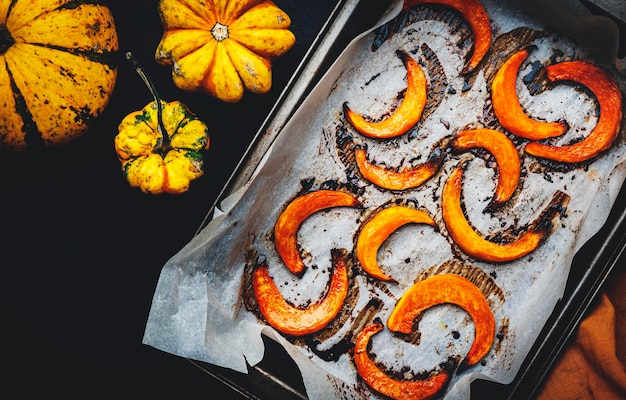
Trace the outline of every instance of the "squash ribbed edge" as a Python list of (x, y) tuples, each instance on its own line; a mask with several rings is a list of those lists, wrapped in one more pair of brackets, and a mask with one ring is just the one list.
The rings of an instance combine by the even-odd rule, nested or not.
[(119, 53), (119, 50), (109, 51), (90, 51), (77, 49), (73, 49), (61, 46), (57, 46), (43, 43), (29, 43), (30, 45), (39, 46), (44, 48), (66, 52), (74, 55), (82, 57), (86, 59), (109, 67), (112, 69), (116, 69), (118, 65), (115, 61)]
[(10, 81), (11, 89), (14, 95), (15, 107), (16, 112), (22, 119), (23, 124), (22, 131), (24, 134), (24, 143), (26, 144), (26, 148), (30, 150), (35, 150), (44, 148), (45, 144), (41, 134), (26, 103), (25, 99), (15, 82), (12, 72), (7, 66), (6, 70)]

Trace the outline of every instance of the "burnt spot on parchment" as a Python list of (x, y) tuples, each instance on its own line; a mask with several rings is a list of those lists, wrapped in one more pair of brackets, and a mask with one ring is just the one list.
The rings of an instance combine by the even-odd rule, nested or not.
[[(448, 91), (449, 82), (442, 65), (436, 54), (426, 43), (422, 43), (420, 47), (421, 52), (421, 56), (418, 61), (426, 70), (428, 79), (426, 104), (422, 113), (418, 127), (421, 121), (424, 121), (440, 105)], [(413, 53), (417, 53), (417, 49), (410, 52)]]
[(404, 31), (406, 35), (412, 35), (413, 31), (410, 26), (419, 21), (431, 20), (443, 22), (448, 25), (453, 35), (458, 35), (459, 39), (456, 45), (461, 49), (466, 49), (468, 53), (473, 45), (473, 36), (469, 25), (461, 15), (461, 14), (452, 8), (437, 4), (429, 4), (424, 6), (419, 5), (402, 12), (387, 23), (377, 29), (372, 44), (372, 51), (377, 51), (387, 40), (391, 39), (394, 35)]
[(499, 327), (496, 333), (494, 344), (493, 348), (495, 353), (501, 353), (503, 346), (503, 342), (509, 338), (509, 334), (510, 322), (509, 318), (503, 318), (499, 325)]
[[(382, 362), (378, 361), (376, 353), (370, 351), (369, 356), (376, 366), (381, 371), (391, 378), (397, 381), (423, 381), (434, 375), (441, 373), (446, 373), (451, 376), (458, 367), (462, 360), (462, 356), (457, 355), (448, 357), (445, 361), (441, 362), (434, 370), (427, 371), (425, 370), (415, 371), (409, 366), (405, 366), (397, 370), (389, 367)], [(443, 387), (440, 393), (444, 392)]]
[(301, 187), (300, 189), (287, 204), (294, 200), (296, 198), (305, 194), (321, 190), (326, 190), (341, 191), (355, 196), (359, 196), (363, 194), (364, 188), (354, 185), (353, 182), (347, 182), (334, 179), (319, 181), (314, 175), (300, 180)]
[[(316, 334), (301, 338), (293, 343), (306, 345), (315, 354), (323, 360), (336, 362), (343, 355), (353, 350), (355, 335), (362, 331), (364, 327), (373, 321), (383, 305), (382, 301), (377, 298), (372, 298), (353, 318), (350, 314), (342, 321), (339, 317), (323, 330)], [(336, 344), (325, 350), (320, 350), (319, 345), (332, 336), (345, 324), (349, 324), (349, 328), (346, 333)], [(354, 305), (346, 311), (352, 310)]]
[[(308, 347), (312, 352), (325, 361), (336, 361), (344, 354), (348, 353), (354, 347), (354, 334), (361, 331), (367, 324), (371, 323), (383, 305), (382, 301), (377, 298), (373, 298), (353, 316), (353, 312), (356, 308), (357, 303), (362, 289), (355, 277), (360, 274), (360, 270), (356, 266), (353, 258), (346, 249), (341, 249), (345, 258), (349, 273), (349, 290), (342, 308), (339, 313), (325, 328), (318, 332), (313, 334), (294, 339), (293, 343), (299, 345)], [(337, 342), (327, 349), (321, 350), (320, 345), (330, 339), (346, 326), (349, 326), (344, 336), (338, 339), (332, 339)]]
[(526, 225), (513, 225), (505, 230), (487, 236), (487, 240), (496, 243), (504, 244), (509, 243), (517, 239), (527, 232), (531, 231), (544, 233), (544, 240), (548, 238), (550, 233), (554, 230), (557, 225), (557, 220), (567, 217), (567, 208), (570, 198), (567, 194), (561, 191), (557, 191), (553, 196), (549, 203), (533, 221)]
[(550, 32), (543, 30), (538, 30), (527, 27), (519, 27), (495, 37), (492, 43), (490, 50), (485, 57), (482, 69), (484, 73), (486, 81), (490, 85), (496, 73), (509, 57), (520, 50), (529, 47), (536, 40), (549, 35)]
[(263, 320), (263, 317), (258, 308), (258, 304), (255, 297), (252, 282), (252, 276), (255, 265), (259, 262), (258, 253), (252, 249), (246, 253), (244, 268), (242, 276), (242, 282), (240, 288), (240, 292), (239, 296), (240, 302), (244, 306), (246, 310), (254, 314), (259, 320)]

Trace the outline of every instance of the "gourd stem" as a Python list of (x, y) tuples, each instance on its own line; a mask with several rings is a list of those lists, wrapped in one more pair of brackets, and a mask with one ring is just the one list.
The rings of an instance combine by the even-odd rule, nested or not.
[(134, 57), (131, 52), (126, 52), (126, 59), (129, 61), (148, 88), (157, 106), (157, 115), (158, 129), (163, 139), (161, 146), (161, 152), (164, 153), (170, 148), (170, 139), (163, 121), (163, 107), (160, 96), (159, 96), (155, 86), (149, 77), (145, 72), (139, 63)]

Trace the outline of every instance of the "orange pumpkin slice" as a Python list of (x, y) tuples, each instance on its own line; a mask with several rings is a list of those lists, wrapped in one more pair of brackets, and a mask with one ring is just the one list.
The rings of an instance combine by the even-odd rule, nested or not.
[(475, 129), (473, 130), (466, 130), (459, 133), (452, 142), (452, 146), (457, 150), (463, 151), (474, 148), (482, 148), (490, 152), (495, 158), (498, 170), (498, 180), (496, 190), (488, 208), (490, 209), (499, 207), (511, 198), (518, 185), (521, 171), (521, 164), (519, 155), (515, 146), (511, 140), (504, 134), (498, 131), (487, 129)]
[(298, 308), (291, 305), (285, 300), (269, 273), (267, 264), (262, 262), (255, 266), (252, 276), (253, 291), (260, 311), (270, 325), (284, 334), (296, 336), (301, 336), (317, 332), (324, 328), (334, 319), (341, 309), (348, 292), (348, 277), (345, 256), (341, 251), (332, 250), (332, 274), (330, 284), (326, 294), (322, 299), (312, 304), (307, 308)]
[(468, 74), (474, 71), (480, 63), (490, 48), (492, 41), (492, 33), (490, 19), (483, 5), (478, 0), (405, 0), (404, 5), (405, 10), (415, 5), (424, 4), (435, 4), (444, 5), (452, 8), (459, 12), (468, 23), (474, 37), (474, 42), (472, 55), (463, 68), (460, 74)]
[(377, 254), (380, 247), (389, 237), (390, 235), (402, 226), (409, 223), (424, 224), (436, 226), (435, 222), (426, 212), (419, 210), (403, 206), (393, 205), (378, 212), (362, 226), (359, 232), (355, 250), (357, 258), (363, 269), (372, 277), (385, 281), (392, 281), (392, 278), (383, 273), (377, 262)]
[(512, 55), (500, 68), (496, 74), (491, 85), (491, 97), (494, 112), (502, 126), (510, 132), (520, 137), (532, 140), (539, 140), (562, 135), (567, 131), (568, 127), (565, 123), (560, 121), (550, 122), (542, 121), (531, 118), (524, 111), (519, 101), (516, 88), (518, 73), (522, 64), (527, 58), (529, 54), (528, 49), (523, 49)]
[(553, 81), (571, 81), (581, 84), (590, 90), (598, 102), (600, 113), (596, 126), (583, 140), (573, 144), (564, 146), (555, 146), (534, 142), (527, 144), (525, 151), (533, 156), (566, 163), (575, 163), (585, 161), (595, 157), (610, 147), (619, 134), (622, 118), (622, 94), (615, 81), (602, 69), (586, 61), (568, 61), (546, 66), (548, 80)]
[(444, 370), (423, 380), (397, 380), (393, 379), (377, 367), (375, 363), (368, 357), (367, 348), (371, 337), (383, 329), (383, 325), (379, 322), (375, 322), (366, 326), (357, 336), (354, 349), (354, 361), (359, 375), (371, 388), (384, 395), (394, 399), (429, 399), (436, 395), (447, 383), (449, 376)]
[(396, 137), (402, 135), (415, 125), (419, 120), (426, 103), (426, 88), (427, 84), (425, 75), (417, 61), (412, 58), (404, 50), (397, 50), (396, 53), (407, 69), (407, 88), (401, 103), (389, 117), (379, 122), (372, 122), (367, 120), (363, 117), (350, 109), (346, 102), (343, 107), (346, 119), (352, 124), (355, 129), (366, 137), (382, 139)]
[(288, 269), (296, 275), (303, 274), (305, 267), (297, 245), (297, 232), (301, 224), (309, 217), (315, 213), (322, 210), (335, 207), (351, 207), (360, 206), (360, 202), (352, 196), (346, 193), (338, 191), (324, 189), (305, 194), (297, 198), (290, 203), (280, 215), (275, 225), (274, 234), (275, 248)]
[(445, 152), (438, 148), (433, 151), (426, 162), (415, 167), (407, 167), (400, 171), (397, 171), (374, 164), (367, 160), (367, 154), (365, 149), (358, 147), (355, 151), (355, 157), (359, 170), (365, 179), (379, 187), (391, 190), (405, 190), (418, 187), (427, 181), (437, 173), (445, 158)]
[(463, 362), (466, 365), (471, 366), (480, 361), (489, 351), (493, 344), (495, 333), (495, 319), (484, 295), (479, 288), (467, 279), (455, 274), (444, 274), (430, 277), (416, 283), (407, 290), (397, 303), (387, 321), (388, 330), (408, 334), (412, 332), (415, 318), (431, 307), (443, 304), (453, 304), (465, 310), (471, 317), (475, 325), (475, 333), (472, 345)]
[(508, 243), (495, 243), (484, 238), (474, 230), (465, 217), (461, 203), (463, 166), (456, 168), (451, 174), (443, 189), (442, 214), (444, 222), (450, 236), (458, 247), (466, 254), (474, 258), (484, 261), (501, 263), (516, 260), (534, 251), (549, 234), (552, 228), (552, 220), (560, 211), (566, 207), (569, 197), (560, 191), (555, 194), (554, 198), (539, 218), (539, 223), (534, 224), (520, 237)]

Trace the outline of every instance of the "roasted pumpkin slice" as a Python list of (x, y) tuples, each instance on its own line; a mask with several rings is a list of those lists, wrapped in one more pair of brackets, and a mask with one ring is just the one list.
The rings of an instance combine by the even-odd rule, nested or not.
[(403, 50), (397, 50), (396, 53), (403, 63), (407, 70), (407, 88), (401, 103), (393, 112), (390, 116), (378, 122), (373, 122), (368, 120), (351, 110), (347, 103), (344, 103), (344, 114), (346, 118), (355, 129), (365, 136), (372, 138), (391, 138), (399, 136), (405, 133), (415, 125), (419, 120), (426, 103), (426, 78), (418, 62), (415, 60)]
[(382, 371), (378, 367), (370, 358), (367, 352), (371, 337), (383, 329), (383, 325), (379, 321), (366, 326), (357, 336), (354, 349), (354, 361), (357, 368), (357, 372), (366, 384), (376, 391), (393, 399), (407, 400), (422, 399), (429, 399), (433, 397), (445, 386), (449, 379), (449, 374), (444, 371), (440, 371), (423, 380), (395, 380)]
[(503, 127), (508, 131), (520, 137), (532, 140), (540, 140), (552, 137), (560, 136), (566, 132), (568, 128), (567, 124), (561, 121), (548, 122), (530, 118), (523, 109), (519, 101), (517, 90), (517, 79), (519, 70), (522, 64), (527, 58), (529, 54), (529, 49), (523, 49), (514, 54), (500, 67), (493, 80), (491, 86), (491, 96), (494, 113)]
[(432, 217), (424, 211), (403, 206), (393, 205), (383, 209), (378, 212), (363, 225), (359, 231), (355, 248), (356, 256), (363, 269), (372, 277), (385, 281), (391, 281), (394, 279), (383, 273), (377, 262), (377, 256), (379, 248), (389, 237), (394, 232), (402, 226), (410, 223), (421, 224), (427, 224), (431, 226), (437, 226)]
[(334, 207), (355, 207), (360, 206), (360, 202), (351, 195), (340, 191), (323, 189), (305, 194), (296, 198), (286, 207), (277, 220), (274, 230), (274, 239), (276, 250), (288, 269), (293, 273), (298, 275), (304, 272), (305, 266), (302, 260), (297, 244), (297, 232), (301, 224), (308, 218), (315, 213), (322, 210)]
[(159, 12), (164, 30), (163, 36), (157, 48), (155, 56), (156, 61), (164, 65), (172, 66), (172, 78), (177, 87), (187, 91), (199, 91), (208, 93), (226, 102), (233, 103), (240, 101), (246, 89), (257, 94), (267, 93), (272, 85), (272, 60), (288, 51), (295, 43), (295, 36), (288, 29), (291, 23), (290, 17), (270, 0), (242, 0), (234, 1), (220, 0), (198, 1), (170, 0), (159, 0)]
[(510, 199), (517, 188), (519, 181), (521, 169), (520, 157), (514, 144), (506, 135), (501, 132), (490, 129), (476, 129), (472, 130), (466, 130), (457, 134), (452, 143), (453, 148), (457, 150), (463, 151), (475, 148), (481, 148), (487, 150), (495, 158), (498, 170), (498, 180), (495, 193), (488, 207), (490, 209), (499, 207)]
[(444, 186), (442, 200), (442, 215), (447, 230), (456, 245), (466, 254), (472, 257), (483, 261), (500, 263), (516, 260), (534, 251), (547, 237), (552, 230), (553, 220), (564, 210), (568, 203), (569, 197), (560, 191), (556, 193), (552, 201), (546, 208), (542, 214), (521, 237), (506, 243), (498, 243), (487, 240), (474, 230), (465, 216), (461, 202), (463, 167), (459, 166), (454, 169)]
[(550, 65), (546, 67), (548, 79), (553, 82), (560, 81), (572, 81), (582, 85), (593, 93), (599, 107), (599, 116), (596, 125), (590, 133), (582, 140), (573, 144), (562, 146), (557, 146), (536, 142), (528, 143), (525, 148), (526, 152), (533, 156), (565, 163), (577, 163), (592, 159), (611, 147), (619, 133), (622, 120), (622, 95), (620, 89), (613, 78), (600, 68), (586, 61), (568, 61)]
[(0, 149), (13, 152), (20, 152), (65, 144), (78, 138), (86, 132), (94, 119), (100, 116), (106, 107), (113, 92), (117, 76), (117, 67), (114, 61), (118, 47), (118, 37), (111, 11), (99, 2), (81, 0), (73, 1), (14, 0), (0, 2), (0, 102), (2, 109), (0, 116)]
[(368, 162), (366, 149), (362, 148), (355, 148), (355, 159), (359, 170), (365, 179), (379, 187), (384, 189), (395, 190), (405, 190), (418, 187), (422, 185), (436, 174), (445, 159), (445, 152), (438, 147), (430, 154), (426, 162), (414, 167), (407, 167), (399, 171), (377, 165), (369, 161)]
[(452, 8), (459, 12), (468, 23), (474, 37), (473, 53), (461, 71), (460, 74), (468, 74), (474, 71), (480, 63), (490, 48), (492, 40), (492, 36), (491, 23), (488, 15), (483, 5), (477, 0), (404, 0), (404, 7), (405, 10), (415, 5), (424, 4), (437, 4), (447, 6)]
[(285, 300), (269, 273), (267, 265), (264, 260), (255, 266), (252, 276), (252, 283), (254, 295), (261, 313), (270, 325), (284, 334), (295, 336), (301, 336), (317, 332), (326, 327), (337, 315), (341, 309), (348, 292), (348, 277), (345, 251), (333, 250), (331, 255), (332, 259), (332, 274), (328, 290), (324, 297), (306, 308), (294, 307)]
[(428, 309), (434, 306), (444, 304), (452, 304), (461, 308), (469, 314), (475, 324), (475, 331), (474, 340), (470, 349), (463, 362), (466, 365), (470, 366), (475, 364), (487, 355), (493, 344), (495, 333), (495, 319), (487, 301), (481, 290), (466, 278), (453, 274), (444, 274), (433, 276), (418, 282), (411, 286), (398, 301), (387, 321), (387, 326), (391, 331), (408, 334), (412, 332), (415, 319)]

